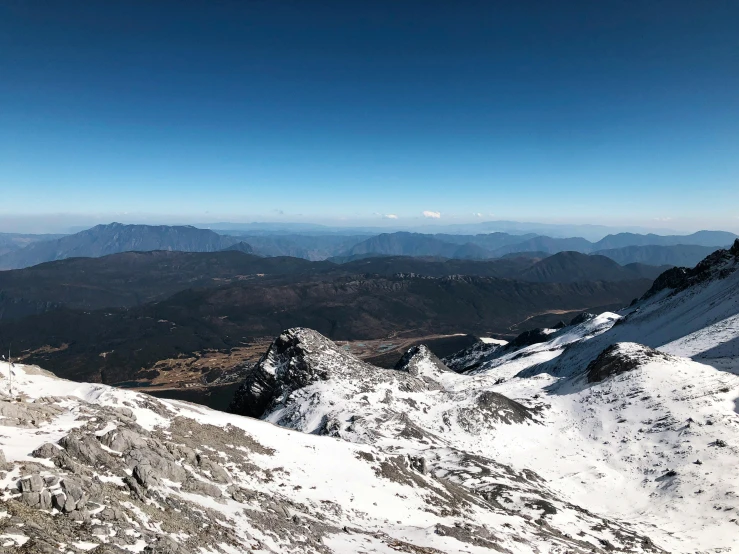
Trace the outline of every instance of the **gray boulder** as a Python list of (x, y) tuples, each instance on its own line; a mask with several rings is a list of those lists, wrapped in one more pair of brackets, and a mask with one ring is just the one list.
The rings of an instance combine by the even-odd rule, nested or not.
[(101, 436), (99, 440), (104, 445), (112, 450), (119, 452), (125, 452), (134, 448), (147, 448), (147, 439), (143, 436), (128, 428), (114, 429)]
[(39, 447), (32, 452), (31, 455), (36, 458), (41, 458), (48, 459), (53, 457), (59, 453), (59, 448), (51, 443), (45, 443)]
[(40, 509), (46, 510), (50, 510), (52, 507), (52, 496), (49, 490), (44, 490), (40, 493), (39, 500), (39, 505)]
[(79, 482), (69, 478), (65, 478), (61, 482), (62, 489), (66, 495), (65, 502), (63, 508), (63, 512), (70, 512), (74, 511), (78, 508), (84, 507), (87, 501), (87, 495)]
[(44, 489), (44, 481), (39, 474), (36, 474), (26, 477), (20, 479), (19, 484), (19, 490), (24, 493), (31, 492), (35, 492), (37, 493)]
[(204, 471), (209, 472), (214, 482), (226, 484), (231, 482), (230, 476), (224, 468), (217, 463), (202, 455), (198, 454), (197, 457), (198, 466)]
[(30, 507), (34, 508), (38, 508), (40, 503), (40, 492), (23, 492), (21, 499), (23, 503)]

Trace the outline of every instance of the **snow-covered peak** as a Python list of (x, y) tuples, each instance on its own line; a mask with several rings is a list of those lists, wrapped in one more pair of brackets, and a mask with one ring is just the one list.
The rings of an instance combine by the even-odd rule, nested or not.
[(372, 368), (316, 331), (304, 328), (293, 328), (285, 331), (271, 344), (267, 351), (247, 375), (246, 380), (237, 392), (230, 409), (235, 413), (259, 418), (268, 409), (270, 402), (275, 402), (296, 390), (318, 381), (324, 381), (341, 374), (371, 372)]
[(446, 365), (424, 345), (418, 345), (410, 348), (401, 358), (395, 366), (395, 370), (406, 372), (415, 377), (427, 378), (433, 380), (439, 380), (444, 378), (444, 374), (448, 374), (450, 370)]

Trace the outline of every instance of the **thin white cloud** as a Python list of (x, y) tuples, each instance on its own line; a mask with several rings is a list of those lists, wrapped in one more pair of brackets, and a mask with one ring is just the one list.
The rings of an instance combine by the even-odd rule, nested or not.
[(398, 216), (394, 214), (384, 214), (383, 217), (385, 219), (390, 219), (397, 220), (398, 218)]
[(439, 212), (426, 210), (422, 212), (422, 214), (425, 218), (440, 219), (441, 217), (441, 213)]
[(673, 219), (670, 217), (657, 217), (653, 219), (656, 221), (663, 222), (671, 221)]
[(482, 218), (483, 216), (483, 214), (478, 212), (473, 212), (472, 215), (478, 218)]

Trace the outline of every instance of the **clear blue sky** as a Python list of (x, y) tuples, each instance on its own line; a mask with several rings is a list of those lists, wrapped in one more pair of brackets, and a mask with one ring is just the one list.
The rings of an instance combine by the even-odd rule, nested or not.
[(3, 0), (0, 13), (0, 218), (62, 214), (201, 221), (286, 219), (367, 223), (393, 213), (399, 222), (420, 219), (424, 211), (441, 213), (440, 221), (487, 219), (555, 220), (600, 223), (619, 221), (665, 227), (738, 228), (739, 218), (739, 2), (731, 1), (416, 1), (229, 1), (187, 2), (95, 0)]

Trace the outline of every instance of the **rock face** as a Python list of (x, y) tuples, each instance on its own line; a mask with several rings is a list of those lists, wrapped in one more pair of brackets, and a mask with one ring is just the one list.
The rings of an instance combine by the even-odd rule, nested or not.
[(270, 403), (312, 383), (327, 380), (333, 373), (350, 371), (367, 372), (372, 371), (371, 367), (353, 356), (337, 348), (335, 344), (316, 331), (302, 328), (293, 328), (282, 333), (271, 345), (266, 353), (253, 368), (236, 394), (230, 408), (233, 413), (254, 417), (259, 417), (267, 410)]
[(591, 383), (602, 381), (606, 379), (635, 369), (652, 360), (659, 360), (666, 361), (670, 360), (670, 356), (648, 347), (633, 343), (619, 343), (608, 347), (595, 359), (586, 368), (587, 381)]
[(442, 374), (451, 370), (424, 345), (418, 345), (410, 348), (401, 358), (397, 363), (395, 367), (396, 370), (406, 372), (415, 377), (425, 377), (432, 380), (438, 378)]
[(571, 326), (580, 325), (578, 324), (584, 323), (591, 320), (596, 317), (594, 314), (587, 312), (583, 312), (572, 319), (569, 324)]
[(458, 352), (443, 359), (443, 363), (450, 369), (458, 373), (463, 373), (466, 371), (470, 371), (475, 369), (485, 362), (493, 358), (498, 351), (505, 345), (505, 341), (500, 341), (500, 343), (488, 343), (481, 340), (474, 344)]
[(536, 328), (528, 331), (524, 331), (509, 343), (509, 347), (522, 347), (544, 342), (545, 342), (551, 338), (550, 333), (545, 329)]

